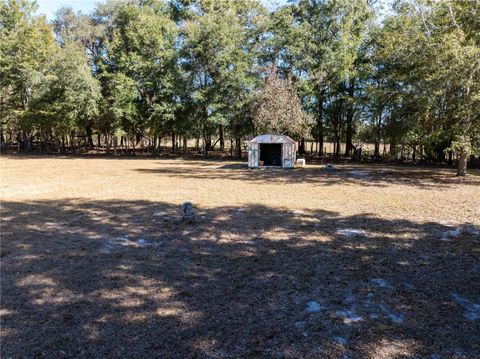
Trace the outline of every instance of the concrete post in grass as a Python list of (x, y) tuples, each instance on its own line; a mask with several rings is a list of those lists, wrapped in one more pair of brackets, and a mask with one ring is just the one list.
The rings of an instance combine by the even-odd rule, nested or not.
[(194, 221), (195, 217), (193, 206), (192, 202), (191, 202), (188, 201), (183, 203), (182, 208), (183, 217), (183, 221)]

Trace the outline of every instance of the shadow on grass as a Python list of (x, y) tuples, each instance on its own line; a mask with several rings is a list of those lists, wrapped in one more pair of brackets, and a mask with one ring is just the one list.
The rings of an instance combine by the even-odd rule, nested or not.
[(346, 217), (327, 211), (284, 211), (259, 205), (200, 210), (195, 224), (180, 222), (178, 206), (144, 201), (98, 201), (64, 200), (60, 201), (2, 202), (2, 357), (157, 357), (172, 358), (287, 357), (394, 357), (463, 356), (473, 358), (480, 350), (480, 313), (479, 309), (480, 277), (480, 228), (466, 223), (453, 228), (442, 224), (387, 220), (367, 215)]
[(142, 161), (150, 163), (154, 162), (155, 168), (136, 168), (137, 172), (187, 178), (204, 179), (223, 178), (228, 180), (251, 181), (258, 183), (310, 183), (325, 186), (335, 185), (340, 183), (367, 186), (386, 187), (392, 184), (400, 184), (425, 189), (445, 188), (458, 184), (480, 186), (480, 171), (476, 169), (470, 169), (467, 178), (455, 177), (455, 170), (442, 167), (396, 165), (378, 164), (334, 164), (333, 169), (329, 170), (318, 164), (308, 164), (306, 168), (285, 169), (279, 168), (265, 168), (249, 169), (246, 160), (236, 161), (229, 158), (206, 158), (196, 155), (182, 156), (175, 154), (163, 153), (157, 157), (153, 156), (118, 156), (99, 154), (40, 154), (19, 153), (15, 154), (5, 154), (1, 156), (10, 159), (78, 159), (99, 160), (106, 159), (114, 161)]
[(165, 150), (155, 155), (146, 153), (142, 154), (140, 151), (134, 155), (127, 153), (123, 154), (119, 152), (116, 156), (113, 152), (107, 153), (95, 153), (93, 149), (90, 153), (69, 153), (53, 152), (49, 153), (37, 152), (12, 152), (2, 153), (1, 157), (14, 160), (48, 159), (74, 159), (97, 160), (105, 160), (120, 161), (124, 160), (139, 161), (183, 161), (187, 163), (207, 166), (213, 163), (219, 163), (239, 160), (229, 156), (217, 155), (213, 155), (209, 157), (193, 152), (186, 154), (176, 153), (172, 153), (168, 150)]
[(420, 168), (400, 166), (350, 165), (334, 165), (331, 169), (317, 165), (304, 168), (285, 169), (281, 168), (261, 168), (249, 169), (246, 163), (232, 163), (216, 166), (210, 162), (206, 164), (199, 161), (185, 163), (194, 166), (178, 167), (172, 166), (167, 162), (160, 161), (157, 168), (137, 168), (138, 172), (163, 175), (174, 177), (204, 179), (220, 178), (237, 181), (250, 181), (258, 183), (304, 183), (319, 184), (323, 186), (328, 186), (340, 184), (352, 184), (366, 186), (386, 187), (396, 183), (426, 189), (443, 188), (460, 183), (467, 185), (480, 185), (480, 177), (475, 174), (465, 179), (456, 177), (454, 170)]

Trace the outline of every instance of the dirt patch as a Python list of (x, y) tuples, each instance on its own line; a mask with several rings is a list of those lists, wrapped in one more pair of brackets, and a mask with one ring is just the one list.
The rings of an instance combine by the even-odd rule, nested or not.
[[(474, 358), (480, 350), (480, 215), (480, 192), (475, 175), (463, 182), (445, 171), (385, 168), (362, 166), (340, 167), (330, 174), (317, 167), (291, 171), (252, 171), (236, 163), (169, 160), (49, 159), (1, 159), (2, 218), (2, 297), (2, 357), (167, 357), (190, 358), (284, 357), (449, 358)], [(196, 209), (195, 223), (182, 222), (181, 203), (191, 199)], [(379, 170), (390, 173), (380, 177)]]

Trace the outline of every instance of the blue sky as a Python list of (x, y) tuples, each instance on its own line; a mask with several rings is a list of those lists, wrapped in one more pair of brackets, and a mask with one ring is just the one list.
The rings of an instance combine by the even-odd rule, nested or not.
[(41, 14), (46, 15), (48, 20), (52, 20), (54, 16), (55, 11), (62, 7), (67, 6), (72, 7), (76, 11), (80, 11), (88, 13), (92, 11), (95, 7), (95, 4), (101, 1), (96, 0), (77, 0), (73, 1), (63, 0), (36, 0), (38, 5), (37, 14)]
[[(76, 11), (81, 11), (85, 13), (89, 13), (94, 10), (96, 4), (104, 1), (98, 0), (58, 0), (36, 0), (38, 5), (37, 14), (41, 14), (46, 15), (48, 20), (53, 20), (55, 11), (62, 7), (67, 6), (72, 7)], [(279, 5), (277, 4), (284, 4), (289, 0), (262, 0), (268, 8), (272, 6), (274, 7)]]
[[(72, 7), (76, 11), (81, 11), (88, 14), (93, 11), (97, 3), (105, 1), (99, 0), (36, 0), (38, 5), (37, 14), (41, 14), (46, 15), (48, 20), (53, 20), (55, 11), (62, 7), (67, 6)], [(280, 5), (286, 4), (290, 0), (261, 0), (269, 9), (274, 8)], [(384, 14), (388, 12), (388, 8), (391, 4), (393, 0), (381, 0), (379, 3), (385, 7), (382, 13)]]

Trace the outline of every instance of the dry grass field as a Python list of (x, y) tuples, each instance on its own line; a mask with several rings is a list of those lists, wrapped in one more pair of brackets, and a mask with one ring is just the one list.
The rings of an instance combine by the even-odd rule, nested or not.
[[(317, 164), (294, 170), (249, 170), (240, 162), (164, 158), (152, 159), (123, 159), (2, 156), (1, 163), (1, 358), (98, 358), (103, 357), (150, 358), (479, 358), (480, 349), (480, 172), (463, 179), (453, 177), (454, 171), (408, 167), (337, 165), (330, 171)], [(190, 199), (196, 210), (196, 223), (181, 222), (181, 204)]]

